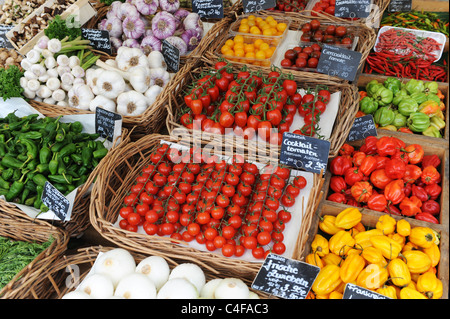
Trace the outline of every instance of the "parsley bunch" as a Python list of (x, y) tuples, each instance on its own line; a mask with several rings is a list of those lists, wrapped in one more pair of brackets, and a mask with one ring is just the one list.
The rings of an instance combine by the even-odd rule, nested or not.
[(10, 65), (7, 69), (1, 68), (0, 71), (0, 97), (3, 97), (4, 102), (5, 101), (10, 98), (15, 97), (22, 97), (22, 92), (24, 91), (20, 84), (20, 78), (23, 76), (24, 72), (14, 65)]
[(69, 41), (73, 40), (80, 36), (81, 36), (81, 27), (77, 27), (74, 20), (75, 16), (70, 16), (65, 20), (63, 20), (60, 15), (56, 15), (54, 19), (50, 21), (47, 27), (44, 32), (47, 37), (51, 39), (55, 38), (61, 40), (67, 37)]

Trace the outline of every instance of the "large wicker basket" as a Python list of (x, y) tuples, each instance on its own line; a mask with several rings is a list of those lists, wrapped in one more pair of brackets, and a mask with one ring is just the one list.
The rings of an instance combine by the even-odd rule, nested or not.
[[(356, 86), (345, 83), (336, 83), (332, 81), (323, 81), (322, 79), (306, 78), (297, 74), (292, 74), (300, 87), (313, 87), (317, 85), (323, 85), (327, 86), (331, 93), (341, 91), (341, 98), (338, 113), (335, 120), (333, 129), (329, 139), (331, 145), (329, 154), (330, 158), (336, 156), (340, 148), (346, 140), (359, 107), (358, 92)], [(190, 65), (186, 65), (176, 76), (170, 87), (172, 94), (165, 105), (168, 110), (168, 115), (166, 121), (167, 129), (170, 134), (176, 134), (177, 128), (182, 129), (192, 135), (194, 134), (193, 130), (188, 130), (181, 125), (179, 121), (181, 114), (181, 108), (185, 107), (184, 96), (185, 88), (196, 79), (201, 72), (212, 68), (214, 62), (208, 61), (205, 63), (197, 63)], [(236, 144), (236, 139), (232, 136), (226, 136), (203, 132), (201, 137), (209, 141), (218, 138), (231, 146)], [(245, 140), (245, 147), (256, 148), (256, 142)], [(272, 70), (268, 69), (261, 69), (262, 74), (266, 75)], [(279, 155), (281, 147), (275, 147), (275, 155)], [(233, 65), (233, 70), (240, 70), (240, 65)]]
[(0, 299), (16, 299), (39, 298), (39, 292), (30, 288), (36, 281), (45, 276), (45, 272), (54, 264), (55, 260), (63, 254), (67, 247), (69, 237), (66, 232), (43, 221), (31, 218), (22, 213), (16, 206), (3, 200), (0, 200), (0, 236), (16, 241), (42, 243), (46, 242), (50, 239), (53, 239), (50, 245), (42, 252), (27, 266), (15, 275), (13, 279), (5, 286), (0, 291)]
[[(91, 194), (90, 217), (92, 226), (107, 240), (121, 247), (134, 251), (146, 254), (157, 254), (171, 259), (195, 262), (200, 266), (214, 274), (232, 272), (238, 277), (252, 280), (260, 268), (260, 263), (247, 261), (242, 259), (228, 258), (218, 253), (203, 251), (188, 246), (184, 243), (167, 237), (151, 236), (137, 232), (126, 231), (115, 225), (118, 219), (124, 196), (128, 193), (130, 188), (134, 183), (135, 179), (150, 162), (149, 154), (159, 146), (161, 140), (172, 142), (179, 142), (169, 136), (159, 135), (149, 135), (135, 142), (128, 143), (119, 149), (115, 149), (104, 158), (108, 160), (102, 163), (102, 169), (99, 173)], [(301, 228), (296, 241), (293, 258), (298, 259), (301, 254), (306, 238), (302, 235), (308, 232), (311, 212), (320, 198), (319, 193), (323, 183), (323, 178), (314, 173), (314, 179), (308, 203), (304, 203)]]
[[(47, 269), (46, 276), (42, 276), (32, 284), (31, 288), (36, 290), (40, 294), (35, 296), (40, 299), (59, 299), (69, 292), (75, 290), (77, 285), (86, 277), (93, 265), (99, 253), (104, 253), (115, 248), (115, 247), (91, 246), (78, 249), (74, 253), (64, 255), (54, 262), (52, 266)], [(219, 274), (212, 272), (208, 269), (203, 268), (205, 275), (207, 281), (218, 278), (225, 278), (233, 276), (233, 274), (225, 271)], [(171, 269), (172, 269), (183, 262), (177, 261), (154, 252), (153, 256), (161, 256), (167, 261)], [(146, 253), (138, 253), (130, 251), (137, 263), (150, 255)], [(257, 291), (250, 290), (257, 294), (260, 298), (265, 299), (270, 297), (267, 294)], [(241, 277), (250, 288), (251, 281)]]

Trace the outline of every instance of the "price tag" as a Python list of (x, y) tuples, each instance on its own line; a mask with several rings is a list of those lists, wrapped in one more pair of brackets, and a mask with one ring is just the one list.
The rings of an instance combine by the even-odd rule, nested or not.
[(6, 33), (11, 30), (14, 26), (12, 25), (0, 25), (0, 48), (2, 48), (13, 49), (14, 47), (6, 36)]
[(116, 137), (120, 135), (121, 125), (118, 125), (118, 121), (122, 121), (122, 115), (97, 107), (95, 115), (95, 127), (96, 133), (100, 134), (101, 137), (106, 138), (112, 143)]
[(90, 40), (90, 45), (95, 49), (104, 52), (108, 54), (112, 54), (112, 50), (109, 32), (107, 30), (89, 29), (81, 28), (82, 34), (82, 38), (88, 40)]
[(276, 6), (276, 0), (243, 0), (243, 5), (244, 13), (247, 13), (259, 11), (268, 9), (273, 8)]
[(224, 17), (224, 9), (223, 0), (192, 0), (192, 8), (193, 12), (197, 13), (200, 17), (210, 19), (220, 19)]
[(178, 49), (167, 41), (163, 39), (162, 46), (162, 51), (161, 51), (164, 57), (166, 63), (169, 69), (174, 72), (178, 72), (180, 65), (180, 53)]
[(66, 221), (70, 217), (72, 206), (69, 200), (57, 189), (49, 182), (47, 181), (44, 186), (44, 189), (41, 198), (42, 202), (52, 211), (53, 211), (58, 218), (62, 221)]
[(343, 296), (343, 299), (392, 299), (388, 297), (367, 289), (361, 287), (353, 284), (347, 283), (349, 284), (346, 284)]
[(285, 299), (305, 299), (311, 288), (320, 270), (319, 267), (295, 260), (286, 258), (282, 256), (270, 253), (265, 260), (254, 280), (251, 287), (256, 290), (262, 291)]
[(362, 56), (363, 55), (359, 52), (331, 45), (323, 44), (322, 52), (319, 59), (317, 67), (317, 72), (324, 74), (327, 74), (331, 76), (336, 76), (349, 81), (354, 81), (355, 79)]
[(336, 0), (335, 5), (335, 16), (342, 18), (367, 18), (370, 14), (371, 0)]
[(407, 12), (412, 10), (412, 0), (391, 0), (388, 7), (388, 12)]
[(321, 169), (325, 173), (328, 161), (330, 146), (330, 142), (328, 141), (301, 135), (287, 132), (283, 134), (280, 156), (280, 163), (299, 169), (303, 169), (313, 173), (320, 173)]
[(371, 114), (369, 114), (364, 116), (355, 118), (354, 122), (351, 128), (348, 136), (346, 141), (353, 141), (362, 140), (369, 136), (377, 136), (377, 132), (373, 117)]

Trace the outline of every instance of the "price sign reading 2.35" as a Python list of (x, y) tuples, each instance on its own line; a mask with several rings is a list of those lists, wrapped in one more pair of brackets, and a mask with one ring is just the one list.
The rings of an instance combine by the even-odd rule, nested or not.
[(276, 0), (243, 0), (243, 3), (244, 13), (248, 13), (255, 12), (268, 9), (273, 8), (276, 6)]

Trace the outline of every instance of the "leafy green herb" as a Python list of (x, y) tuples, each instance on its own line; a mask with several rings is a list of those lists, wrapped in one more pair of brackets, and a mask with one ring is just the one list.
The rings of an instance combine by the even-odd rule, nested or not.
[(44, 32), (47, 37), (51, 39), (54, 38), (61, 40), (67, 37), (69, 41), (73, 40), (80, 36), (81, 36), (81, 27), (77, 26), (77, 23), (74, 16), (70, 16), (65, 20), (63, 20), (60, 15), (56, 15), (54, 19), (50, 21), (47, 27)]
[(0, 290), (12, 280), (16, 274), (20, 272), (25, 267), (31, 263), (39, 254), (50, 246), (54, 239), (52, 238), (43, 243), (19, 241), (12, 240), (4, 237), (0, 237)]
[(11, 64), (7, 69), (1, 68), (0, 71), (0, 97), (3, 97), (4, 102), (5, 101), (10, 98), (15, 97), (22, 97), (23, 88), (20, 85), (20, 78), (23, 76), (24, 72), (20, 70), (17, 66)]

